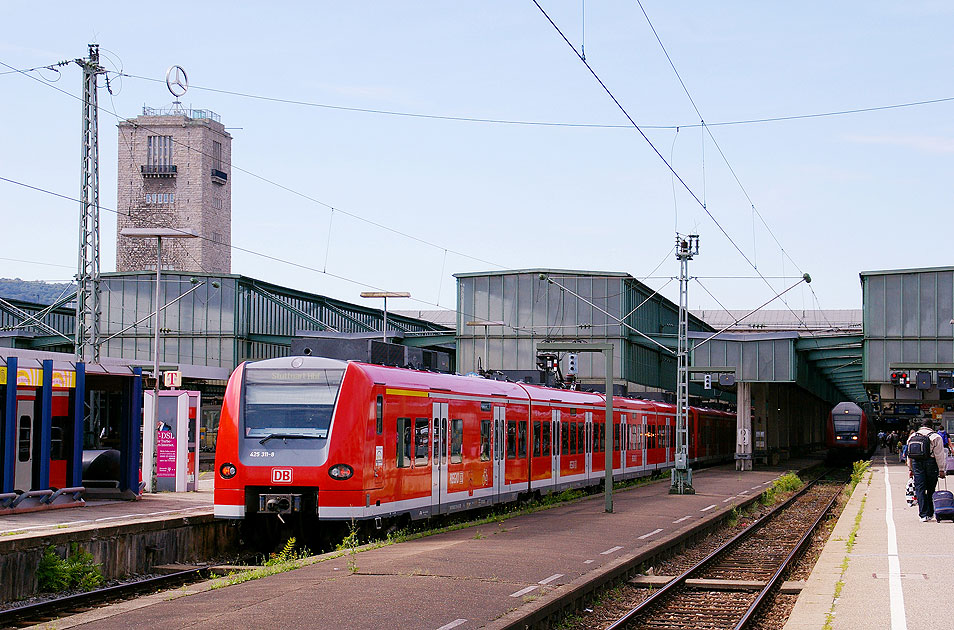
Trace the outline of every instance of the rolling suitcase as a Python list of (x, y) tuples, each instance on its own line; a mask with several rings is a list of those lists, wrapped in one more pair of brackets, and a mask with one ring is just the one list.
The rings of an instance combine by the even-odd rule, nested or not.
[(943, 519), (948, 519), (954, 522), (954, 493), (947, 490), (947, 481), (945, 476), (944, 482), (945, 484), (945, 490), (939, 490), (934, 493), (932, 497), (935, 515), (935, 519), (938, 523)]

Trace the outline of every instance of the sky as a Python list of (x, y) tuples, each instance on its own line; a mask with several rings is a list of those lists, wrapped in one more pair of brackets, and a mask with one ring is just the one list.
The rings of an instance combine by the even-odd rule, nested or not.
[[(810, 273), (811, 287), (801, 284), (768, 308), (862, 308), (859, 271), (951, 265), (951, 170), (954, 153), (954, 100), (850, 114), (731, 125), (720, 123), (818, 114), (952, 98), (954, 7), (950, 2), (758, 2), (538, 0), (570, 45), (531, 0), (460, 2), (285, 2), (266, 8), (260, 3), (81, 4), (54, 1), (45, 6), (0, 0), (0, 259), (3, 276), (66, 282), (76, 271), (79, 204), (7, 180), (77, 198), (80, 175), (81, 69), (75, 64), (23, 74), (13, 72), (86, 56), (88, 42), (99, 42), (113, 94), (100, 85), (102, 271), (115, 270), (117, 121), (173, 102), (162, 79), (174, 63), (187, 70), (191, 86), (182, 105), (216, 111), (232, 136), (232, 244), (255, 253), (233, 251), (232, 272), (357, 303), (362, 290), (410, 291), (412, 298), (389, 303), (389, 309), (455, 308), (455, 273), (528, 268), (586, 269), (629, 273), (678, 302), (675, 233), (700, 235), (700, 252), (690, 264), (689, 304), (692, 309), (753, 309)], [(612, 98), (576, 54), (579, 50)]]

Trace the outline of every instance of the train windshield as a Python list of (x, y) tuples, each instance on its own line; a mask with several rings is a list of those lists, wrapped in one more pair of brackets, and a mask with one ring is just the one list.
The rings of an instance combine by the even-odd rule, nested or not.
[(859, 431), (860, 421), (860, 416), (855, 414), (844, 414), (837, 416), (834, 420), (834, 431), (837, 433), (856, 433)]
[(339, 388), (344, 375), (344, 369), (262, 369), (246, 369), (245, 380), (244, 433), (246, 438), (281, 439), (297, 438), (310, 439), (327, 437)]

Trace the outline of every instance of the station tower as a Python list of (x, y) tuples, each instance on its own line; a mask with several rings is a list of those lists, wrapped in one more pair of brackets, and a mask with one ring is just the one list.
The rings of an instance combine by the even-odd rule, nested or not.
[(192, 239), (169, 239), (163, 242), (162, 269), (223, 274), (231, 273), (231, 138), (215, 112), (174, 106), (167, 109), (143, 108), (143, 115), (119, 122), (117, 252), (116, 267), (119, 272), (155, 269), (155, 243), (149, 239), (123, 237), (120, 233), (125, 228), (178, 228), (193, 230), (200, 237)]

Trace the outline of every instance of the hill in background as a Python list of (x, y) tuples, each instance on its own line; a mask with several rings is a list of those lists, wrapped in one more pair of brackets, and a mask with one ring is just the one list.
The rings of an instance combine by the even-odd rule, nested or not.
[(40, 304), (51, 304), (61, 297), (75, 290), (75, 286), (71, 283), (49, 283), (41, 281), (34, 281), (0, 278), (0, 297), (7, 299), (25, 301)]

